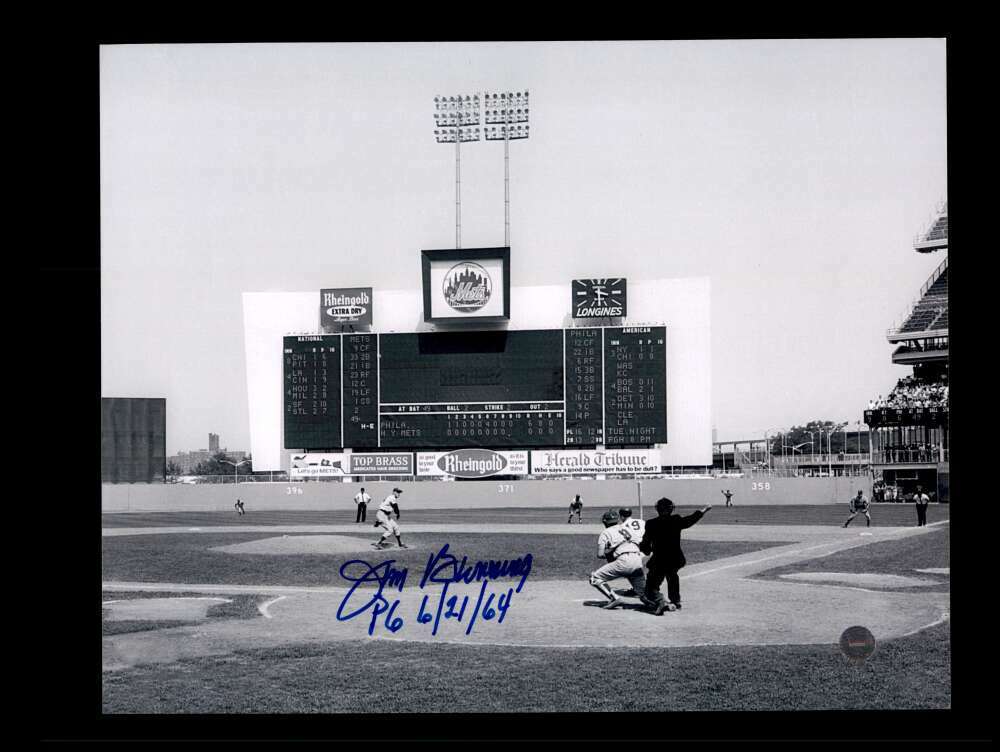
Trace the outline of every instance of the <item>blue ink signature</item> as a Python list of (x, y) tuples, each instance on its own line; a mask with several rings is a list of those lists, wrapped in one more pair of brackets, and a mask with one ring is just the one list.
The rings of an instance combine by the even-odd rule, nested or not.
[[(464, 621), (470, 602), (470, 596), (447, 595), (449, 586), (454, 583), (482, 583), (464, 633), (470, 635), (477, 620), (503, 622), (515, 593), (520, 593), (531, 571), (533, 558), (530, 553), (521, 558), (499, 561), (476, 561), (470, 564), (466, 556), (460, 560), (449, 552), (449, 545), (445, 544), (438, 552), (430, 556), (418, 586), (422, 591), (429, 582), (443, 585), (435, 607), (429, 604), (431, 596), (426, 594), (422, 598), (416, 618), (417, 624), (425, 625), (433, 622), (431, 634), (437, 635), (442, 620)], [(362, 560), (352, 560), (344, 563), (340, 570), (341, 577), (353, 583), (337, 610), (338, 621), (347, 621), (370, 611), (368, 634), (373, 635), (377, 624), (384, 614), (385, 627), (394, 634), (404, 626), (404, 618), (395, 614), (401, 600), (397, 598), (390, 602), (383, 592), (388, 589), (403, 593), (409, 570), (394, 567), (395, 560), (389, 560), (373, 565)], [(378, 583), (373, 595), (359, 607), (353, 607), (352, 600), (358, 587), (366, 583)], [(503, 578), (518, 579), (516, 587), (508, 587), (505, 593), (486, 592), (491, 581)]]

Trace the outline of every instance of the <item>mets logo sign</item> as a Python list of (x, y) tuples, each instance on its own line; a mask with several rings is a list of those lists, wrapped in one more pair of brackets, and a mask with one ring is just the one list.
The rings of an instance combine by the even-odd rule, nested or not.
[(436, 463), (439, 469), (446, 473), (456, 477), (469, 478), (480, 478), (498, 474), (507, 467), (507, 460), (501, 455), (490, 450), (482, 449), (464, 449), (451, 452), (440, 457)]
[(455, 310), (464, 313), (474, 312), (484, 307), (490, 299), (492, 292), (492, 281), (487, 271), (481, 266), (473, 262), (462, 262), (453, 266), (444, 277), (442, 290), (444, 298), (448, 305)]

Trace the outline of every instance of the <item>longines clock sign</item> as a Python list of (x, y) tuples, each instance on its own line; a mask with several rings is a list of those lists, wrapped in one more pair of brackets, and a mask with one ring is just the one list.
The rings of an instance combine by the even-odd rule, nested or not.
[(622, 317), (627, 316), (627, 282), (625, 278), (607, 279), (573, 279), (572, 284), (572, 309), (574, 318)]

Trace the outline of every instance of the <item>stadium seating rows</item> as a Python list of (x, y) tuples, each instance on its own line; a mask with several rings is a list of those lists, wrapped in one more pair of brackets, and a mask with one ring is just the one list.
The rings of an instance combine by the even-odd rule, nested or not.
[(948, 292), (948, 271), (946, 267), (930, 287), (929, 287), (899, 330), (901, 332), (912, 332), (938, 330), (947, 328)]

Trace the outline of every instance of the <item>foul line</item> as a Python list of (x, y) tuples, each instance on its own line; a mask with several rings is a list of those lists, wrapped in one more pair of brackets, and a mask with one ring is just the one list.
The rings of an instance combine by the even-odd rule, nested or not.
[(268, 611), (269, 607), (279, 601), (289, 597), (284, 594), (257, 606), (258, 610), (264, 617), (269, 619), (274, 617)]
[(732, 568), (748, 566), (768, 561), (774, 559), (798, 555), (811, 550), (841, 543), (841, 541), (830, 541), (825, 543), (803, 548), (796, 549), (777, 554), (748, 561), (737, 562), (717, 567), (712, 569), (704, 570), (680, 576), (680, 579), (688, 579)]
[(900, 636), (905, 637), (912, 636), (922, 631), (942, 624), (950, 619), (950, 612), (946, 611), (942, 613), (940, 618), (931, 623), (913, 630)]

